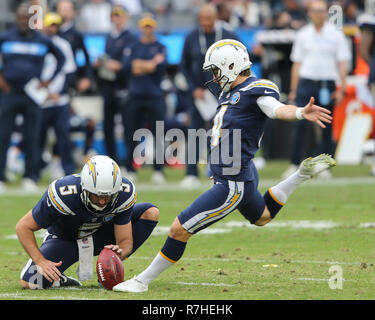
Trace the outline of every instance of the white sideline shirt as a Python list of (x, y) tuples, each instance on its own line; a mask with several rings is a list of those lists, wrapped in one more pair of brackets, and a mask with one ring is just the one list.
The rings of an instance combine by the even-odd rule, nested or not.
[(303, 27), (298, 31), (294, 41), (290, 58), (292, 62), (301, 63), (300, 72), (299, 76), (302, 78), (314, 80), (339, 80), (338, 62), (345, 61), (350, 61), (351, 57), (348, 42), (343, 32), (338, 29), (327, 21), (319, 33), (312, 24)]

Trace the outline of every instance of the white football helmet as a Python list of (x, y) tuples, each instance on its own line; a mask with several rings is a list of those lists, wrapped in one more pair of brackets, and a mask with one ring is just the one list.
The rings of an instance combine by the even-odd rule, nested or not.
[[(103, 214), (107, 213), (113, 209), (118, 199), (119, 193), (122, 187), (122, 178), (120, 169), (116, 162), (107, 156), (99, 155), (93, 157), (86, 162), (81, 172), (81, 188), (82, 186), (81, 198), (85, 206), (91, 213), (98, 214)], [(107, 206), (103, 208), (96, 205), (90, 200), (90, 193), (100, 196), (111, 196), (111, 199)]]
[(241, 72), (250, 68), (253, 62), (251, 62), (245, 45), (238, 41), (230, 39), (224, 39), (216, 42), (209, 47), (206, 53), (203, 68), (204, 71), (212, 71), (214, 75), (214, 79), (210, 80), (205, 84), (206, 86), (210, 83), (215, 82), (219, 84), (223, 92), (229, 91), (233, 82)]

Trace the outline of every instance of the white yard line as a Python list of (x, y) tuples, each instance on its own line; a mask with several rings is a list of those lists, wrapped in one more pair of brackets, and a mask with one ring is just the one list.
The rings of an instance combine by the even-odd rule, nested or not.
[(183, 285), (192, 286), (210, 286), (227, 287), (232, 287), (237, 285), (235, 284), (217, 283), (210, 283), (202, 282), (204, 283), (187, 282), (170, 282), (173, 284)]
[[(345, 227), (345, 224), (326, 220), (293, 220), (279, 221), (275, 220), (261, 228), (264, 229), (279, 229), (286, 228), (300, 230), (310, 229), (311, 230), (322, 231), (335, 228)], [(199, 232), (196, 236), (228, 233), (233, 232), (237, 228), (243, 228), (260, 229), (246, 221), (231, 220), (226, 222), (219, 222), (216, 228), (210, 227)], [(151, 235), (154, 236), (164, 236), (168, 234), (171, 226), (157, 226)], [(363, 222), (352, 228), (375, 228), (375, 222)], [(2, 235), (2, 238), (6, 240), (18, 240), (17, 234)], [(45, 230), (41, 230), (35, 233), (37, 238), (43, 238), (44, 236)]]
[[(204, 261), (227, 262), (234, 262), (239, 261), (249, 263), (268, 263), (272, 264), (275, 263), (280, 264), (284, 263), (291, 264), (295, 263), (298, 264), (315, 264), (338, 265), (361, 265), (361, 262), (342, 262), (338, 261), (306, 260), (288, 260), (288, 262), (284, 262), (283, 260), (269, 259), (263, 259), (241, 258), (216, 258), (214, 257), (210, 258), (200, 257), (196, 258), (188, 257), (183, 257), (180, 261)], [(141, 260), (147, 260), (151, 262), (155, 257), (141, 256), (132, 256), (128, 259)]]
[(26, 293), (0, 293), (0, 298), (5, 298), (31, 300), (108, 300), (106, 299), (88, 298), (84, 298), (73, 296), (62, 296), (56, 295), (52, 296), (46, 295), (29, 295)]
[[(302, 277), (300, 278), (289, 278), (289, 280), (296, 281), (312, 281), (323, 282), (327, 282), (331, 279), (316, 278)], [(355, 282), (355, 280), (343, 279), (342, 280), (342, 281), (349, 282)]]
[[(40, 238), (43, 239), (46, 231), (45, 229), (40, 229), (42, 230), (39, 230), (34, 233), (36, 237), (36, 238)], [(6, 240), (18, 240), (17, 234), (12, 234), (8, 235), (5, 235), (3, 238)]]

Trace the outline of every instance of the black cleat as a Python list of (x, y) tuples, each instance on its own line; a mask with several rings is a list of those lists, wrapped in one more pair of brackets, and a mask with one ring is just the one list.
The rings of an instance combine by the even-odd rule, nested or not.
[(78, 280), (71, 277), (67, 276), (63, 274), (62, 274), (60, 278), (60, 287), (80, 286), (82, 286), (82, 285)]

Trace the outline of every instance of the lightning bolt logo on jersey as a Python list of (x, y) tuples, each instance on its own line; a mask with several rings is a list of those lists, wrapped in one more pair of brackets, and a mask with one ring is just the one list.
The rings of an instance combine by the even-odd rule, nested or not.
[[(267, 117), (258, 106), (256, 100), (261, 96), (270, 96), (279, 100), (280, 97), (278, 88), (272, 81), (250, 77), (242, 83), (236, 86), (234, 90), (222, 93), (219, 98), (219, 104), (216, 115), (213, 119), (211, 138), (211, 156), (210, 167), (213, 173), (218, 176), (225, 179), (239, 181), (249, 181), (254, 179), (254, 170), (251, 169), (252, 165), (252, 160), (259, 148)], [(225, 152), (224, 143), (228, 143), (229, 156), (238, 157), (239, 161), (238, 169), (234, 175), (225, 174), (223, 170), (235, 166), (234, 162), (230, 163), (224, 158)], [(235, 149), (234, 143), (240, 143), (240, 148), (238, 153)], [(240, 133), (240, 139), (236, 140), (236, 135), (234, 134), (236, 130)]]
[[(131, 209), (135, 204), (137, 196), (133, 183), (126, 178), (122, 178), (122, 187), (117, 202), (112, 210), (101, 216), (95, 216), (89, 212), (82, 202), (80, 194), (82, 193), (80, 175), (70, 175), (54, 181), (50, 185), (45, 193), (32, 210), (33, 217), (39, 226), (43, 228), (47, 228), (48, 232), (64, 239), (71, 240), (79, 239), (95, 233), (100, 227), (107, 223), (125, 224), (131, 221)], [(96, 177), (95, 170), (90, 171), (95, 182)], [(117, 175), (119, 171), (114, 168), (114, 174)]]

